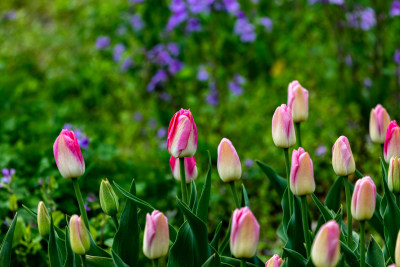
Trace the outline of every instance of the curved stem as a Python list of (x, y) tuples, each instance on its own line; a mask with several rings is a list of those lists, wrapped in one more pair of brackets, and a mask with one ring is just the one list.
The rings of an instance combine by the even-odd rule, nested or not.
[(239, 198), (238, 200), (237, 192), (235, 188), (234, 181), (230, 181), (232, 182), (229, 182), (230, 187), (232, 192), (235, 203), (237, 208), (240, 209), (241, 206), (240, 205)]
[(86, 226), (88, 231), (90, 232), (89, 224), (87, 215), (86, 211), (80, 190), (79, 184), (77, 178), (73, 178), (71, 179), (74, 187), (75, 192), (79, 207), (81, 215)]
[(311, 250), (311, 242), (308, 227), (309, 226), (308, 221), (308, 210), (307, 195), (303, 195), (305, 196), (301, 196), (301, 206), (302, 216), (302, 220), (304, 235), (306, 246), (307, 258), (311, 257), (310, 256)]
[(347, 216), (347, 239), (347, 244), (349, 248), (351, 248), (352, 240), (352, 223), (351, 204), (351, 195), (349, 185), (349, 181), (347, 176), (344, 176), (344, 182), (346, 198)]
[(118, 220), (116, 215), (115, 215), (113, 216), (112, 217), (112, 218), (116, 228), (117, 231), (119, 227), (119, 225)]
[(85, 255), (80, 255), (82, 264), (82, 267), (86, 267), (87, 266), (86, 261)]
[(183, 158), (179, 158), (180, 170), (181, 184), (182, 196), (182, 200), (186, 205), (187, 203), (187, 189), (185, 173), (184, 158), (182, 157)]
[(301, 136), (301, 132), (300, 127), (301, 123), (300, 122), (296, 122), (295, 125), (295, 129), (296, 139), (298, 143), (298, 146), (301, 147), (302, 147)]
[(285, 162), (286, 170), (287, 184), (288, 196), (289, 200), (289, 204), (290, 216), (292, 215), (293, 203), (293, 194), (291, 190), (290, 189), (290, 168), (289, 155), (288, 148), (284, 148)]
[(361, 221), (360, 224), (360, 267), (365, 267), (365, 221)]

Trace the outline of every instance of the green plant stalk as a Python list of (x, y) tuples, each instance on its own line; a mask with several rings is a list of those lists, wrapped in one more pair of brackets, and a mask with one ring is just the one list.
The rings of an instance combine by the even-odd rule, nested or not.
[(240, 266), (241, 267), (246, 267), (246, 263), (245, 259), (241, 259)]
[(293, 194), (290, 189), (290, 170), (289, 153), (288, 148), (284, 148), (285, 162), (286, 168), (287, 184), (288, 196), (289, 200), (289, 204), (290, 216), (292, 215), (293, 205)]
[(236, 192), (234, 181), (233, 181), (229, 182), (229, 183), (232, 193), (233, 197), (237, 208), (240, 209), (240, 203), (238, 198), (237, 191)]
[(296, 139), (298, 143), (298, 146), (301, 147), (302, 147), (301, 136), (301, 132), (300, 127), (301, 123), (300, 122), (296, 122), (295, 125), (295, 129)]
[(310, 256), (311, 250), (311, 243), (309, 231), (308, 226), (309, 226), (308, 221), (308, 210), (307, 195), (303, 195), (302, 197), (301, 195), (301, 204), (302, 220), (304, 235), (306, 246), (307, 258), (311, 257)]
[(347, 217), (347, 234), (348, 232), (347, 243), (348, 247), (351, 248), (352, 240), (352, 223), (351, 204), (351, 196), (349, 184), (348, 176), (343, 176), (344, 180), (345, 191), (346, 197)]
[(113, 215), (112, 218), (116, 228), (117, 231), (119, 227), (119, 225), (118, 220), (116, 215)]
[(80, 255), (82, 264), (82, 267), (86, 267), (87, 266), (86, 261), (85, 255)]
[(398, 194), (395, 195), (396, 201), (396, 203), (399, 208), (400, 208), (400, 195)]
[(153, 259), (152, 261), (152, 265), (153, 267), (157, 267), (158, 263), (157, 265), (157, 259)]
[(182, 201), (186, 204), (188, 203), (187, 198), (188, 200), (187, 193), (187, 189), (185, 173), (184, 158), (184, 157), (180, 158), (179, 157), (180, 169), (181, 185), (182, 197)]
[(360, 221), (360, 267), (365, 267), (365, 221)]
[(382, 159), (384, 159), (384, 144), (379, 145), (381, 146), (381, 151)]
[(72, 178), (72, 182), (74, 187), (75, 192), (79, 207), (81, 215), (81, 216), (83, 219), (86, 227), (89, 232), (90, 232), (89, 223), (86, 211), (82, 197), (79, 185), (77, 178)]

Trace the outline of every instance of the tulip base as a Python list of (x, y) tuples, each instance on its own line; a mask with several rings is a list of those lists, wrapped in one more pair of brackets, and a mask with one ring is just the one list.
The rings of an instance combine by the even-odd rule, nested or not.
[(188, 200), (187, 193), (187, 187), (186, 182), (185, 171), (184, 158), (182, 157), (183, 158), (179, 158), (180, 171), (181, 183), (182, 197), (182, 201), (186, 204), (188, 204), (187, 198)]
[(283, 148), (285, 157), (286, 174), (287, 178), (287, 188), (288, 192), (289, 204), (290, 216), (292, 215), (293, 205), (293, 194), (291, 190), (290, 189), (290, 168), (289, 153), (288, 148)]
[(365, 221), (360, 221), (360, 267), (365, 267)]
[(75, 192), (79, 207), (82, 218), (88, 231), (90, 232), (89, 224), (87, 215), (85, 207), (83, 201), (79, 185), (77, 178), (73, 178), (71, 179), (74, 187)]
[(351, 204), (351, 194), (349, 184), (348, 176), (343, 176), (344, 180), (345, 191), (346, 197), (347, 217), (347, 244), (350, 249), (352, 246), (352, 223)]
[(311, 243), (309, 231), (308, 226), (309, 226), (308, 221), (308, 210), (307, 195), (303, 195), (302, 197), (301, 195), (301, 205), (302, 219), (303, 229), (306, 246), (307, 258), (311, 257), (310, 256), (311, 250)]
[(236, 192), (234, 181), (230, 181), (232, 182), (229, 182), (230, 187), (232, 192), (236, 207), (237, 207), (239, 210), (241, 206), (240, 205), (239, 198), (238, 200), (237, 190)]

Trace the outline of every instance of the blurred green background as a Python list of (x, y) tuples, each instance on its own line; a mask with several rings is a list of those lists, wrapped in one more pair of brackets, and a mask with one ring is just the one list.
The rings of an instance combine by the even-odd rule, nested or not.
[[(399, 101), (400, 65), (400, 1), (282, 0), (269, 1), (201, 0), (129, 0), (97, 1), (93, 0), (47, 1), (8, 0), (0, 2), (0, 168), (12, 168), (16, 171), (10, 183), (1, 180), (0, 197), (0, 234), (4, 235), (17, 208), (24, 204), (34, 210), (41, 199), (54, 210), (57, 224), (65, 225), (64, 215), (78, 212), (71, 182), (62, 178), (55, 164), (52, 148), (54, 140), (65, 125), (81, 132), (82, 149), (86, 164), (86, 174), (79, 180), (97, 242), (103, 247), (110, 246), (113, 228), (111, 220), (101, 212), (97, 198), (101, 179), (108, 178), (127, 188), (133, 177), (137, 181), (137, 195), (168, 215), (172, 224), (178, 225), (181, 216), (177, 211), (175, 197), (179, 192), (179, 183), (173, 179), (169, 165), (169, 155), (166, 149), (166, 133), (171, 116), (181, 108), (191, 108), (198, 130), (198, 148), (196, 157), (199, 174), (196, 184), (202, 187), (207, 169), (207, 149), (211, 154), (213, 166), (209, 232), (213, 233), (220, 220), (227, 226), (234, 204), (227, 186), (220, 181), (216, 170), (217, 146), (223, 137), (229, 138), (236, 148), (243, 166), (243, 181), (248, 191), (252, 208), (261, 225), (259, 253), (264, 260), (282, 247), (276, 235), (281, 216), (280, 201), (254, 160), (260, 160), (270, 165), (281, 175), (285, 175), (283, 152), (274, 146), (271, 134), (271, 119), (276, 106), (287, 102), (287, 85), (297, 79), (310, 93), (310, 115), (308, 121), (302, 124), (303, 145), (313, 158), (318, 197), (324, 198), (327, 189), (336, 178), (330, 164), (331, 148), (337, 137), (344, 134), (350, 139), (358, 170), (372, 176), (380, 189), (379, 163), (380, 147), (371, 143), (368, 134), (369, 112), (378, 103), (384, 104), (392, 119), (398, 119)], [(47, 244), (38, 234), (37, 227), (25, 211), (21, 211), (13, 255), (14, 265), (47, 266), (46, 252)]]

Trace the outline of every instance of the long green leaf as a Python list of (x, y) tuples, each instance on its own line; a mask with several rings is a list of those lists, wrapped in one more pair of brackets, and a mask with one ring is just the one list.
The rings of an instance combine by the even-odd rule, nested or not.
[(288, 257), (292, 259), (293, 263), (297, 265), (294, 266), (303, 266), (305, 267), (307, 264), (307, 259), (302, 255), (295, 251), (290, 249), (284, 248), (284, 249), (287, 253)]
[(222, 225), (222, 220), (218, 225), (215, 232), (213, 239), (210, 244), (214, 249), (218, 250), (218, 246), (220, 234), (221, 229)]
[(53, 220), (51, 214), (50, 215), (50, 224), (49, 243), (48, 250), (50, 265), (52, 267), (61, 267), (62, 265), (61, 263), (62, 261), (58, 245), (56, 241), (56, 234), (54, 229)]
[(339, 210), (341, 202), (341, 196), (343, 181), (343, 177), (341, 176), (339, 176), (331, 187), (329, 191), (325, 200), (325, 204), (327, 207), (335, 212), (336, 212)]
[(87, 267), (110, 267), (115, 266), (112, 258), (95, 256), (87, 255), (85, 257), (86, 259)]
[[(241, 265), (241, 260), (229, 257), (223, 256), (221, 256), (220, 259), (221, 259), (221, 263), (225, 263), (235, 267), (240, 267)], [(253, 267), (257, 267), (257, 265), (247, 262), (246, 261), (246, 266)]]
[(13, 241), (14, 233), (18, 217), (18, 213), (16, 213), (12, 223), (4, 238), (0, 251), (0, 266), (9, 267), (11, 264), (12, 243)]
[(191, 191), (189, 203), (189, 208), (190, 206), (191, 210), (195, 212), (196, 211), (198, 202), (197, 201), (197, 190), (196, 185), (193, 179), (191, 182)]
[(266, 164), (262, 162), (257, 160), (256, 162), (268, 177), (272, 185), (275, 189), (279, 195), (279, 196), (281, 199), (287, 187), (287, 183), (286, 179), (281, 178), (271, 167)]
[(241, 198), (241, 207), (245, 207), (246, 206), (250, 208), (249, 198), (248, 197), (246, 189), (243, 183), (242, 182)]
[[(304, 256), (306, 255), (306, 253), (304, 243), (304, 235), (302, 227), (298, 227), (302, 225), (302, 222), (300, 202), (300, 201), (298, 197), (294, 195), (293, 207), (294, 207), (292, 216), (290, 220), (288, 225), (287, 232), (288, 240), (285, 246), (285, 248), (293, 250)], [(285, 250), (284, 252), (284, 256), (285, 256), (287, 252)]]
[(227, 256), (225, 255), (227, 255), (231, 256), (229, 248), (230, 235), (231, 229), (231, 221), (233, 220), (230, 220), (229, 223), (227, 230), (223, 239), (219, 247), (218, 252), (221, 255)]
[[(116, 267), (129, 267), (129, 265), (128, 265), (120, 258), (118, 254), (116, 254), (116, 251), (115, 253), (113, 249), (111, 253), (113, 261)], [(134, 266), (136, 266), (135, 264)]]
[(219, 253), (213, 253), (202, 266), (203, 267), (219, 267), (221, 265), (220, 258), (218, 254)]
[(199, 202), (196, 213), (198, 217), (206, 223), (207, 223), (208, 212), (209, 204), (211, 189), (211, 158), (209, 150), (208, 152), (209, 164), (205, 183), (202, 190), (199, 200)]
[(374, 267), (384, 267), (386, 266), (385, 263), (384, 255), (382, 250), (378, 244), (372, 236), (371, 235), (371, 239), (368, 248), (366, 260), (367, 263)]
[(346, 244), (341, 241), (340, 240), (341, 251), (342, 251), (344, 256), (345, 256), (346, 261), (349, 265), (350, 266), (358, 266), (360, 265), (359, 260), (359, 256), (354, 253)]

